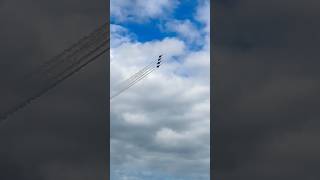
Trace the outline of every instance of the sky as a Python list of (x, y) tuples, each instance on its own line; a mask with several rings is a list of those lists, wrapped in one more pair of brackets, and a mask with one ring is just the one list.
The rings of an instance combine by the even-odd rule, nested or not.
[[(247, 0), (238, 1), (224, 0), (214, 0), (215, 23), (212, 35), (214, 50), (214, 85), (213, 118), (214, 129), (212, 133), (214, 141), (214, 178), (228, 180), (284, 180), (319, 179), (320, 146), (319, 119), (320, 84), (319, 61), (320, 18), (319, 1), (313, 0), (271, 0), (267, 1)], [(163, 25), (171, 19), (170, 24), (176, 24), (185, 18), (198, 17), (193, 13), (177, 13), (185, 11), (183, 7), (193, 7), (192, 12), (199, 7), (194, 5), (196, 1), (182, 1), (190, 3), (170, 4), (174, 1), (162, 1), (161, 8), (154, 11), (141, 11), (145, 7), (153, 7), (145, 1), (135, 1), (141, 8), (133, 8), (132, 3), (126, 5), (124, 1), (118, 0), (113, 5), (118, 12), (113, 15), (113, 26), (113, 31), (112, 64), (118, 72), (112, 76), (112, 84), (128, 77), (163, 52), (161, 48), (166, 50), (168, 63), (131, 89), (113, 101), (113, 122), (112, 142), (113, 154), (119, 153), (112, 159), (114, 176), (121, 176), (126, 179), (171, 179), (185, 179), (207, 173), (208, 161), (208, 112), (208, 105), (207, 61), (201, 61), (202, 57), (208, 57), (208, 50), (195, 40), (200, 36), (187, 37), (182, 29)], [(106, 91), (108, 56), (106, 55), (13, 116), (7, 125), (0, 132), (0, 179), (19, 180), (72, 180), (103, 179), (103, 175), (106, 171), (106, 143), (108, 120), (106, 109)], [(10, 87), (21, 75), (55, 55), (100, 25), (107, 16), (107, 1), (69, 0), (0, 0), (0, 20), (1, 24), (0, 43), (0, 83), (0, 107), (7, 106), (12, 96), (19, 96), (22, 91)], [(138, 28), (128, 29), (130, 24), (135, 27), (159, 20), (160, 16), (162, 26), (155, 28), (139, 28), (162, 33), (150, 33), (142, 35), (136, 32)], [(202, 26), (209, 16), (199, 16), (200, 20), (190, 20), (195, 27)], [(117, 57), (116, 52), (129, 50), (127, 58)], [(119, 111), (127, 113), (123, 116), (117, 116)], [(123, 12), (119, 11), (124, 4), (127, 8)], [(150, 42), (155, 36), (161, 39)], [(201, 32), (205, 31), (210, 26), (206, 25)], [(171, 29), (179, 29), (180, 34)], [(161, 1), (149, 1), (157, 3)]]
[(111, 150), (110, 159), (112, 180), (191, 180), (209, 180), (210, 148), (210, 69), (210, 35), (209, 0), (186, 1), (168, 0), (151, 0), (147, 1), (141, 0), (130, 1), (126, 0), (110, 0), (111, 23), (110, 28), (111, 41), (110, 58), (110, 82), (111, 90), (118, 83), (126, 79), (163, 53), (164, 64), (159, 69), (125, 92), (112, 100), (110, 106), (111, 132), (110, 136)]

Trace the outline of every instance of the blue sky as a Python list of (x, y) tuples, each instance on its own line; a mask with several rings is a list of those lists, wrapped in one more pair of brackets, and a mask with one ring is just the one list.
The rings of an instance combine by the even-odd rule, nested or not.
[[(170, 14), (165, 14), (159, 17), (153, 17), (145, 21), (136, 21), (132, 20), (126, 21), (119, 21), (115, 16), (111, 16), (110, 20), (112, 24), (116, 24), (126, 28), (132, 33), (136, 35), (136, 40), (140, 42), (145, 42), (155, 40), (160, 40), (167, 37), (174, 37), (179, 36), (177, 32), (165, 30), (163, 29), (164, 24), (173, 20), (189, 20), (199, 31), (206, 26), (201, 22), (197, 21), (195, 18), (196, 9), (202, 1), (190, 0), (181, 1), (175, 6)], [(196, 48), (197, 46), (191, 43), (188, 48)]]
[(158, 70), (131, 88), (111, 102), (111, 180), (209, 180), (210, 127), (209, 74), (210, 55), (209, 32), (209, 0), (186, 0), (182, 1), (174, 0), (111, 0), (111, 47), (110, 51), (111, 61), (111, 92), (113, 85), (129, 77), (159, 55), (164, 54), (163, 59), (166, 63)]

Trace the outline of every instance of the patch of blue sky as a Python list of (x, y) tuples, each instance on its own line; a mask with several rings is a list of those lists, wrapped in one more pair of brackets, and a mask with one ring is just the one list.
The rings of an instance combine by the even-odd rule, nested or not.
[[(196, 9), (199, 1), (191, 0), (185, 0), (180, 2), (176, 8), (171, 15), (167, 15), (162, 18), (155, 18), (148, 20), (143, 23), (138, 23), (133, 21), (129, 21), (117, 22), (117, 19), (112, 16), (110, 20), (112, 24), (120, 25), (130, 30), (130, 32), (136, 35), (137, 41), (142, 42), (146, 42), (156, 40), (161, 40), (167, 37), (175, 37), (179, 34), (163, 30), (161, 26), (168, 22), (172, 20), (188, 20), (192, 22), (198, 30), (199, 30), (205, 26), (199, 22), (195, 20), (194, 15), (195, 17)], [(201, 46), (194, 44), (189, 45), (190, 50), (197, 50), (201, 49)]]
[(195, 0), (182, 0), (184, 1), (180, 1), (179, 5), (177, 7), (174, 11), (172, 17), (173, 19), (180, 20), (188, 20), (192, 22), (198, 30), (205, 27), (205, 25), (198, 21), (197, 21), (195, 17), (197, 8), (199, 4), (199, 1)]
[(188, 19), (190, 20), (194, 20), (194, 13), (198, 4), (198, 1), (194, 0), (183, 0), (182, 2), (181, 0), (177, 8), (174, 10), (173, 15), (174, 18), (180, 20)]
[(137, 39), (136, 40), (140, 42), (146, 42), (156, 40), (161, 40), (167, 37), (175, 37), (176, 35), (175, 33), (169, 32), (165, 32), (161, 31), (160, 26), (161, 23), (160, 20), (151, 20), (143, 24), (139, 23), (129, 22), (118, 24), (130, 30), (130, 32), (135, 34)]
[(201, 50), (204, 46), (204, 44), (190, 43), (188, 43), (187, 49), (191, 51), (197, 51)]

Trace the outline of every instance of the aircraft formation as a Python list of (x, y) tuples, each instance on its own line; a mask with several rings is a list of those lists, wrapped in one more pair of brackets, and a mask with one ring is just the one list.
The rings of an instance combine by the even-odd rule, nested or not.
[[(16, 102), (13, 106), (0, 110), (0, 127), (4, 125), (8, 120), (9, 117), (28, 105), (70, 77), (84, 68), (84, 67), (98, 59), (102, 55), (109, 51), (109, 36), (108, 23), (107, 22), (88, 35), (84, 37), (67, 49), (66, 49), (56, 56), (40, 65), (33, 71), (22, 78), (21, 82), (17, 82), (21, 90), (26, 93), (21, 95), (21, 99)], [(156, 65), (154, 61), (117, 86), (118, 91), (110, 97), (110, 100), (118, 96), (122, 93), (154, 71), (155, 69), (160, 67), (162, 63), (162, 55), (159, 55)]]
[(159, 55), (159, 56), (156, 63), (153, 61), (149, 64), (137, 72), (127, 79), (120, 83), (115, 86), (114, 91), (110, 96), (110, 100), (118, 96), (125, 91), (143, 79), (161, 66), (162, 62), (162, 56), (164, 55)]

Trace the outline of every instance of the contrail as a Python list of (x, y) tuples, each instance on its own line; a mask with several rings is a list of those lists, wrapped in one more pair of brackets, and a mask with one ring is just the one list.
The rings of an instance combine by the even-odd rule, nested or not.
[(8, 120), (8, 117), (29, 104), (34, 100), (38, 98), (47, 92), (61, 83), (65, 80), (70, 77), (74, 74), (79, 71), (87, 65), (92, 62), (105, 53), (110, 49), (108, 48), (106, 48), (98, 54), (93, 57), (83, 64), (67, 74), (59, 79), (55, 82), (49, 86), (43, 89), (35, 95), (27, 99), (16, 106), (5, 113), (1, 114), (0, 119), (0, 120), (4, 120), (0, 123), (0, 127), (4, 125)]
[(120, 88), (123, 86), (127, 86), (128, 84), (129, 83), (135, 79), (139, 78), (141, 75), (142, 74), (152, 68), (153, 68), (154, 62), (151, 62), (151, 63), (136, 73), (129, 78), (122, 82), (116, 85), (115, 88), (119, 89)]
[(73, 60), (77, 61), (77, 57), (81, 56), (83, 54), (87, 52), (85, 51), (90, 51), (90, 48), (95, 48), (96, 46), (96, 44), (100, 44), (101, 42), (105, 43), (109, 40), (107, 37), (107, 32), (106, 32), (102, 34), (102, 35), (95, 38), (90, 41), (82, 46), (73, 53), (72, 55), (68, 56), (64, 59), (63, 59), (58, 63), (57, 63), (53, 66), (46, 70), (45, 73), (48, 75), (53, 74), (50, 72), (54, 71), (54, 68), (56, 68), (60, 66), (64, 67), (66, 66), (62, 63), (72, 63)]
[(56, 56), (45, 62), (30, 73), (24, 76), (24, 79), (29, 79), (34, 76), (44, 72), (48, 69), (52, 67), (54, 65), (73, 55), (78, 52), (79, 49), (90, 42), (92, 38), (93, 38), (102, 31), (106, 31), (106, 28), (108, 23), (105, 23), (93, 32), (86, 36), (82, 38), (77, 42), (75, 43), (70, 47), (66, 49)]
[(151, 73), (158, 68), (154, 67), (150, 69), (134, 80), (130, 82), (127, 86), (127, 87), (124, 88), (127, 89), (129, 88), (138, 82)]
[(154, 68), (151, 69), (141, 76), (136, 80), (132, 82), (127, 86), (122, 89), (115, 94), (110, 97), (110, 101), (111, 100), (116, 97), (118, 96), (123, 92), (131, 87), (138, 82), (151, 73), (156, 69)]
[[(30, 87), (32, 88), (32, 93), (24, 95), (24, 99), (8, 110), (0, 114), (0, 127), (4, 125), (8, 121), (8, 117), (31, 103), (35, 100), (55, 87), (74, 74), (79, 71), (105, 53), (110, 49), (108, 46), (109, 37), (106, 23), (90, 34), (71, 46), (71, 47), (65, 50), (57, 56), (44, 63), (35, 70), (26, 76), (21, 84), (23, 89), (28, 93), (26, 88)], [(139, 71), (123, 82), (118, 85), (119, 91), (110, 97), (110, 100), (119, 95), (143, 79), (155, 70), (161, 65), (161, 54), (156, 65), (154, 61)], [(33, 91), (34, 88), (37, 91)]]
[[(158, 68), (155, 67), (150, 67), (152, 68), (149, 68), (143, 72), (138, 75), (140, 76), (136, 76), (135, 78), (130, 77), (132, 78), (128, 78), (133, 80), (131, 80), (125, 84), (124, 83), (120, 85), (126, 86), (121, 88), (123, 89), (126, 88), (128, 86), (138, 80), (139, 81), (141, 77), (146, 77), (143, 75), (148, 74), (146, 75), (150, 74), (148, 73), (151, 69), (152, 71)], [(122, 87), (118, 85), (118, 89)], [(161, 63), (160, 65), (162, 65)]]
[[(143, 79), (155, 70), (157, 69), (156, 66), (157, 65), (153, 62), (150, 63), (150, 64), (145, 67), (141, 70), (139, 71), (119, 85), (117, 86), (119, 90), (117, 92), (110, 96), (110, 100), (118, 96), (126, 90), (128, 89)], [(158, 67), (163, 64), (159, 61), (161, 59), (158, 59), (158, 62), (161, 64), (157, 64), (158, 66)], [(120, 87), (123, 86), (125, 87)]]
[(64, 73), (66, 73), (71, 70), (78, 65), (81, 64), (81, 61), (85, 60), (98, 51), (104, 48), (105, 48), (105, 47), (107, 43), (107, 41), (103, 41), (103, 42), (99, 44), (99, 46), (94, 49), (86, 54), (87, 55), (82, 56), (78, 61), (74, 62), (70, 65), (65, 68), (65, 70), (64, 70), (55, 76), (49, 79), (50, 80), (57, 78), (60, 76), (63, 76)]
[[(25, 79), (21, 84), (25, 84), (22, 88), (30, 87), (36, 89), (28, 95), (25, 95), (25, 99), (8, 110), (0, 114), (0, 127), (4, 125), (8, 121), (8, 117), (23, 108), (29, 104), (34, 100), (40, 97), (47, 92), (53, 88), (58, 85), (71, 76), (82, 69), (87, 65), (92, 62), (105, 53), (109, 50), (108, 43), (109, 39), (107, 30), (106, 29), (106, 24), (100, 27), (100, 28), (76, 43), (51, 60), (46, 62), (40, 66), (34, 71), (28, 75), (29, 81)], [(34, 81), (31, 80), (38, 80), (44, 78), (44, 82)], [(58, 68), (56, 67), (63, 65), (62, 67)], [(39, 89), (34, 88), (39, 86)], [(35, 78), (31, 79), (33, 75)], [(59, 59), (60, 56), (63, 59)], [(45, 76), (44, 74), (48, 75), (50, 76)], [(49, 75), (48, 71), (51, 72)], [(67, 53), (71, 52), (71, 54)], [(55, 68), (57, 71), (55, 72)], [(73, 52), (71, 51), (76, 50)]]
[[(57, 68), (59, 72), (59, 68), (61, 69), (67, 66), (67, 64), (73, 63), (73, 61), (77, 61), (79, 57), (83, 56), (85, 54), (93, 48), (95, 48), (98, 43), (102, 41), (103, 42), (105, 42), (109, 40), (109, 38), (107, 36), (107, 32), (104, 32), (104, 33), (97, 37), (89, 38), (91, 39), (87, 42), (83, 44), (79, 44), (80, 48), (79, 46), (74, 52), (71, 52), (71, 54), (67, 54), (66, 57), (62, 57), (61, 59), (55, 59), (55, 61), (51, 63), (50, 64), (50, 65), (39, 68), (37, 73), (33, 73), (33, 75), (37, 75), (33, 77), (35, 78), (39, 78), (41, 79), (49, 77), (55, 73), (56, 72), (54, 72)], [(93, 34), (94, 36), (96, 35), (94, 34)]]

